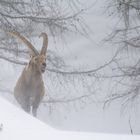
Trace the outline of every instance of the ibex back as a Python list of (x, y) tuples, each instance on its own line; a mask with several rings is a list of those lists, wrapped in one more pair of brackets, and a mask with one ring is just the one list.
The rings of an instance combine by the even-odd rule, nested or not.
[(43, 44), (41, 52), (39, 53), (31, 43), (24, 37), (17, 32), (13, 31), (15, 32), (8, 32), (12, 35), (16, 37), (22, 41), (30, 50), (31, 52), (31, 58), (28, 64), (24, 69), (18, 80), (14, 89), (14, 95), (16, 99), (21, 106), (26, 112), (31, 112), (32, 110), (32, 113), (35, 117), (37, 114), (37, 109), (45, 93), (44, 82), (43, 83), (42, 73), (46, 72), (45, 71), (46, 65), (46, 52), (48, 44), (48, 37), (46, 33), (41, 33), (43, 34), (39, 35), (43, 37)]

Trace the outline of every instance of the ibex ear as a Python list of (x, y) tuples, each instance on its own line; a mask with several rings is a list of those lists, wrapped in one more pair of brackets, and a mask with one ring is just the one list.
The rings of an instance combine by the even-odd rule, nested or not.
[(42, 34), (38, 37), (43, 37), (43, 43), (42, 48), (40, 54), (42, 55), (46, 55), (46, 53), (48, 45), (48, 37), (46, 33), (40, 33)]

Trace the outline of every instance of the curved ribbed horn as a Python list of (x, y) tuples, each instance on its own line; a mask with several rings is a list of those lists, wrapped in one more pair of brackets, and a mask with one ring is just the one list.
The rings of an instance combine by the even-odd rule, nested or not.
[(37, 56), (35, 55), (39, 55), (38, 51), (35, 49), (35, 47), (23, 36), (19, 34), (21, 33), (14, 31), (9, 31), (8, 33), (12, 35), (17, 37), (18, 38), (24, 43), (28, 46), (27, 47), (31, 50), (32, 55)]
[(42, 34), (38, 37), (43, 37), (43, 44), (40, 54), (46, 55), (46, 53), (48, 45), (48, 37), (46, 33), (40, 33)]

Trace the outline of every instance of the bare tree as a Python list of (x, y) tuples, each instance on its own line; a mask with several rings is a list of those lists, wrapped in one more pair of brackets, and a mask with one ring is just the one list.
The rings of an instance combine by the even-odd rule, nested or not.
[(124, 110), (125, 107), (125, 109), (129, 107), (129, 109), (138, 106), (139, 108), (139, 103), (140, 97), (139, 99), (140, 91), (140, 54), (139, 56), (140, 48), (140, 44), (139, 46), (140, 40), (139, 36), (140, 30), (140, 25), (139, 27), (140, 19), (140, 1), (138, 0), (110, 0), (108, 3), (108, 7), (110, 15), (111, 16), (115, 18), (119, 21), (113, 32), (107, 37), (107, 41), (111, 43), (113, 47), (118, 47), (118, 52), (119, 52), (113, 63), (111, 67), (113, 73), (109, 76), (106, 77), (109, 78), (114, 79), (115, 90), (111, 90), (114, 92), (112, 92), (107, 96), (107, 100), (105, 101), (105, 105), (106, 105), (113, 101), (118, 99), (123, 101), (121, 103)]
[[(75, 32), (79, 33), (83, 35), (87, 35), (87, 26), (85, 22), (83, 17), (83, 13), (87, 10), (87, 7), (84, 7), (78, 0), (77, 2), (68, 0), (64, 1), (65, 0), (49, 0), (43, 1), (31, 0), (27, 1), (21, 0), (13, 0), (9, 1), (7, 0), (4, 0), (0, 1), (0, 29), (1, 27), (0, 34), (1, 32), (0, 41), (1, 45), (0, 46), (1, 58), (6, 56), (2, 56), (3, 52), (8, 52), (20, 57), (25, 56), (28, 52), (20, 47), (17, 42), (14, 42), (10, 37), (5, 34), (5, 30), (10, 30), (10, 31), (14, 30), (19, 32), (30, 38), (37, 36), (42, 31), (46, 31), (49, 35), (54, 37), (58, 36), (62, 36), (69, 32)], [(56, 65), (55, 61), (59, 61), (58, 58), (52, 51), (51, 54), (47, 56), (50, 58), (48, 62), (52, 61), (52, 64)], [(52, 56), (51, 58), (48, 56)], [(8, 59), (7, 57), (6, 60)]]
[[(20, 58), (27, 58), (29, 53), (26, 49), (21, 47), (18, 42), (17, 42), (12, 38), (5, 33), (5, 31), (17, 31), (30, 39), (39, 35), (43, 31), (47, 32), (49, 35), (54, 37), (58, 36), (62, 37), (66, 33), (71, 32), (78, 33), (87, 37), (88, 33), (88, 27), (85, 21), (83, 16), (85, 12), (88, 8), (83, 6), (80, 1), (68, 0), (48, 0), (44, 1), (32, 0), (27, 1), (21, 0), (12, 0), (10, 1), (6, 0), (2, 0), (0, 3), (0, 29), (1, 27), (0, 34), (1, 32), (0, 41), (1, 45), (0, 46), (0, 58), (14, 64), (21, 65), (26, 65), (27, 61)], [(46, 71), (47, 71), (46, 77), (48, 77), (57, 84), (59, 83), (64, 89), (67, 88), (65, 95), (62, 95), (59, 88), (59, 96), (56, 96), (56, 93), (52, 94), (53, 91), (49, 91), (51, 92), (47, 99), (44, 99), (43, 104), (58, 104), (70, 104), (74, 102), (80, 101), (81, 104), (85, 104), (90, 99), (92, 100), (91, 96), (95, 95), (96, 90), (94, 84), (98, 79), (97, 71), (99, 71), (103, 68), (107, 66), (112, 60), (101, 66), (97, 68), (86, 71), (80, 70), (67, 69), (67, 66), (62, 58), (50, 50), (48, 50), (47, 59), (47, 67)], [(83, 89), (83, 93), (79, 93), (76, 95), (68, 94), (68, 89), (79, 88), (75, 84), (80, 85)], [(5, 92), (9, 91), (9, 89), (1, 89)], [(10, 56), (5, 54), (6, 53), (10, 54)]]
[(77, 24), (81, 25), (81, 29), (84, 24), (84, 22), (82, 22), (82, 18), (81, 15), (84, 10), (82, 7), (77, 4), (77, 2), (66, 0), (67, 1), (63, 1), (57, 0), (59, 1), (53, 0), (54, 1), (48, 0), (44, 1), (30, 0), (26, 2), (23, 0), (14, 0), (10, 1), (6, 0), (2, 0), (1, 2), (0, 0), (0, 18), (1, 16), (0, 25), (1, 29), (16, 30), (20, 32), (28, 34), (32, 34), (32, 32), (43, 29), (48, 29), (51, 33), (51, 34), (55, 36), (65, 32), (68, 31), (78, 31), (82, 33), (83, 32)]
[[(16, 52), (17, 46), (17, 42), (13, 42), (13, 40), (8, 37), (7, 36), (4, 31), (7, 30), (14, 30), (19, 32), (29, 37), (30, 38), (37, 36), (41, 31), (45, 31), (54, 37), (58, 36), (62, 37), (65, 33), (70, 32), (77, 32), (83, 35), (87, 35), (87, 29), (86, 31), (87, 26), (82, 15), (86, 10), (87, 7), (83, 7), (79, 2), (79, 1), (76, 2), (67, 0), (65, 1), (57, 0), (59, 1), (53, 0), (40, 1), (34, 0), (25, 1), (23, 0), (13, 0), (9, 1), (7, 0), (3, 0), (1, 1), (0, 2), (0, 34), (1, 32), (0, 41), (1, 45), (0, 48), (0, 52), (9, 51), (7, 52), (13, 53), (17, 55), (17, 50)], [(16, 47), (13, 49), (12, 43)], [(18, 52), (23, 52), (23, 49), (22, 51), (18, 50)]]

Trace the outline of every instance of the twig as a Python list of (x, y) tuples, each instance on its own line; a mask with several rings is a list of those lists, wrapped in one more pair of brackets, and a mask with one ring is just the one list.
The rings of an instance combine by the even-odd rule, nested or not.
[(57, 99), (59, 100), (54, 99), (50, 99), (45, 101), (45, 100), (41, 102), (44, 103), (48, 104), (51, 103), (57, 104), (64, 103), (69, 103), (73, 102), (87, 98), (89, 98), (95, 94), (86, 94), (88, 95), (84, 95), (82, 96), (76, 97), (69, 99)]
[(130, 118), (129, 117), (129, 122), (130, 132), (133, 136), (133, 131)]

